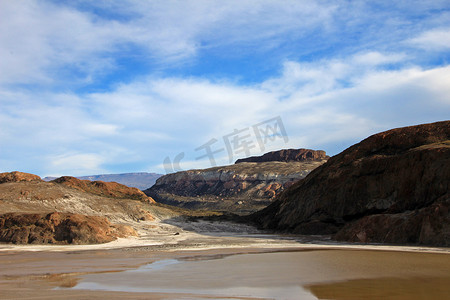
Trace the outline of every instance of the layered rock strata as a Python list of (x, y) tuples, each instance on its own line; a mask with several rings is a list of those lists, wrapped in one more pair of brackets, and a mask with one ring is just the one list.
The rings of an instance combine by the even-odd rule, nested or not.
[(210, 169), (184, 171), (166, 175), (159, 178), (154, 186), (144, 192), (159, 202), (191, 209), (197, 209), (218, 210), (243, 214), (258, 210), (271, 203), (275, 196), (298, 180), (304, 177), (314, 169), (324, 163), (326, 159), (285, 162), (276, 161), (258, 162), (243, 162), (228, 166), (209, 168)]

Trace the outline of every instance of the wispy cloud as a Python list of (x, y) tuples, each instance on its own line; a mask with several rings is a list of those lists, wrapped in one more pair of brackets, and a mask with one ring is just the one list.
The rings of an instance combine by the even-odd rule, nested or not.
[[(143, 170), (161, 171), (162, 159), (185, 152), (184, 167), (207, 167), (207, 161), (195, 159), (201, 154), (195, 149), (213, 138), (218, 140), (236, 129), (243, 129), (278, 115), (282, 117), (289, 136), (289, 144), (275, 143), (270, 147), (301, 147), (322, 148), (333, 154), (372, 133), (393, 127), (447, 119), (450, 114), (449, 50), (450, 6), (446, 1), (377, 1), (308, 1), (247, 1), (77, 1), (66, 3), (55, 1), (0, 1), (0, 170), (18, 169), (41, 174), (86, 174)], [(216, 160), (226, 164), (228, 158), (223, 155)]]
[(450, 28), (436, 28), (438, 29), (433, 29), (422, 33), (418, 36), (408, 40), (409, 43), (417, 47), (428, 50), (433, 51), (448, 51), (450, 48)]

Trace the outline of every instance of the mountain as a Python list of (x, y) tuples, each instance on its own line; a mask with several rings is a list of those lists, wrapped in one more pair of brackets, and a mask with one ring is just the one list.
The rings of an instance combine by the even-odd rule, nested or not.
[(450, 121), (434, 123), (395, 129), (373, 135), (335, 156), (279, 195), (270, 206), (254, 214), (250, 218), (262, 228), (305, 234), (333, 234), (333, 238), (344, 241), (411, 244), (420, 244), (450, 246)]
[[(162, 174), (141, 172), (136, 173), (109, 174), (96, 175), (84, 176), (75, 177), (82, 180), (98, 181), (111, 182), (116, 182), (130, 187), (134, 187), (139, 189), (144, 190), (150, 187), (155, 183), (158, 178), (162, 176)], [(50, 181), (55, 179), (58, 177), (46, 177), (42, 179), (45, 181)]]
[(286, 162), (317, 161), (321, 161), (329, 159), (329, 156), (327, 156), (325, 151), (321, 150), (301, 149), (284, 149), (282, 150), (274, 151), (266, 153), (261, 156), (254, 156), (237, 160), (235, 164), (246, 162), (267, 162), (272, 161)]
[(308, 153), (322, 153), (316, 157), (305, 159), (298, 153), (305, 153), (305, 149), (273, 151), (270, 155), (277, 158), (281, 157), (280, 153), (288, 153), (296, 160), (284, 161), (268, 161), (267, 155), (261, 156), (262, 162), (240, 162), (233, 165), (197, 170), (182, 171), (160, 177), (152, 187), (144, 192), (158, 202), (191, 209), (200, 209), (226, 211), (241, 214), (253, 212), (270, 204), (276, 195), (299, 179), (303, 178), (312, 170), (324, 163), (327, 157), (324, 151), (307, 150)]
[(21, 243), (83, 244), (88, 243), (101, 243), (114, 240), (119, 237), (135, 235), (140, 228), (139, 221), (154, 220), (155, 214), (161, 216), (161, 208), (155, 206), (153, 199), (145, 195), (141, 190), (113, 182), (109, 182), (81, 180), (73, 177), (62, 177), (49, 182), (44, 181), (37, 175), (19, 172), (11, 172), (9, 173), (0, 173), (0, 242)]

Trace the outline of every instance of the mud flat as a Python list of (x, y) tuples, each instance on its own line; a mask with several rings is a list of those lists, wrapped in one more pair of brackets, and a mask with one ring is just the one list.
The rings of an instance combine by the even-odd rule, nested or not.
[(450, 248), (437, 248), (351, 245), (332, 243), (325, 238), (309, 240), (299, 236), (278, 236), (259, 232), (251, 228), (236, 224), (199, 222), (192, 223), (174, 220), (164, 223), (145, 223), (155, 231), (136, 239), (125, 239), (107, 244), (87, 246), (22, 246), (0, 245), (0, 254), (0, 299), (229, 299), (446, 299), (450, 293)]

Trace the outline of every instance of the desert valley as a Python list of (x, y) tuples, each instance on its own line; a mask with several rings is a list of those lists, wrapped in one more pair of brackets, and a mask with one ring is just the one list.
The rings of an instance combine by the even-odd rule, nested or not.
[(196, 0), (110, 0), (106, 1), (0, 0), (0, 299), (152, 299), (399, 300), (450, 299), (450, 1), (324, 0), (293, 1), (261, 0), (200, 1)]
[(154, 185), (142, 190), (114, 182), (92, 181), (66, 176), (45, 181), (36, 175), (17, 172), (0, 173), (0, 298), (5, 299), (150, 299), (431, 299), (444, 299), (450, 292), (450, 121), (394, 129), (373, 135), (333, 157), (328, 157), (324, 151), (304, 149), (286, 149), (238, 161), (231, 165), (206, 169), (183, 171), (159, 177)]

